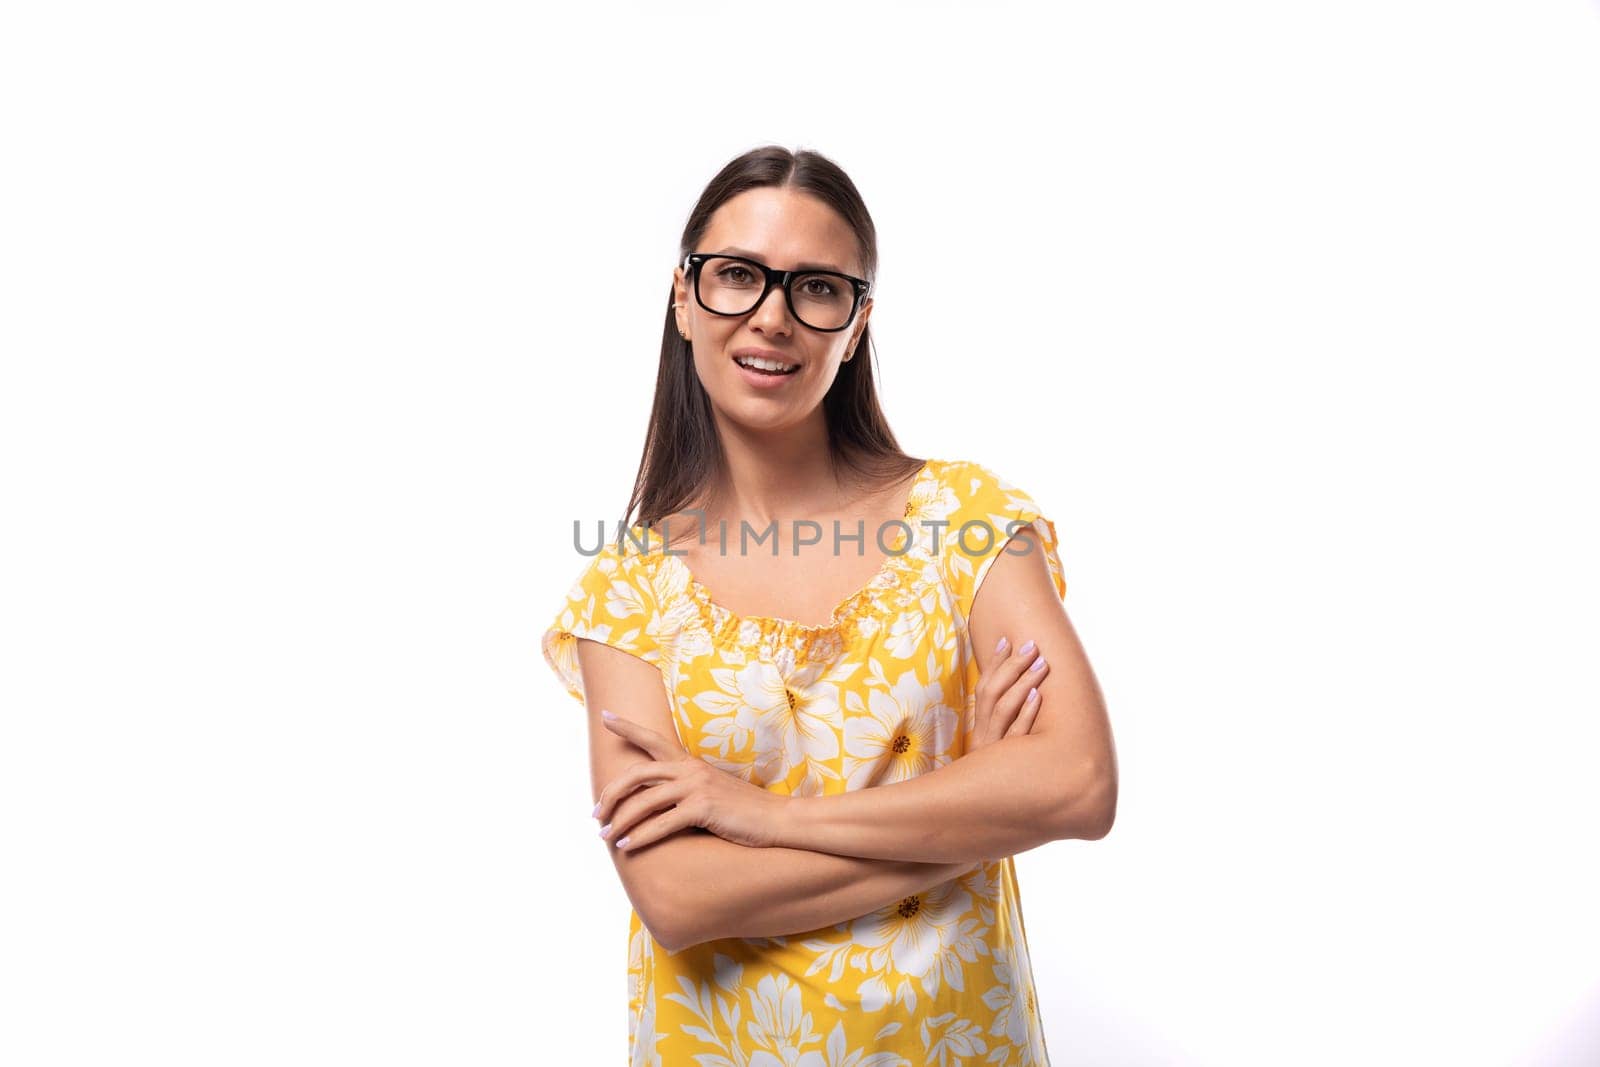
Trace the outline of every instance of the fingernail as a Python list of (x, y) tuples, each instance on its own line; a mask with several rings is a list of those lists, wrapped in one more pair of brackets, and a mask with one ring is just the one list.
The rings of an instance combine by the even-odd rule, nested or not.
[(616, 842), (616, 847), (620, 849), (622, 848), (626, 848), (629, 842), (630, 838), (625, 837)]
[(1033, 639), (1029, 639), (1019, 650), (1019, 654), (1026, 655), (1033, 651), (1035, 647), (1035, 643)]
[(1008, 645), (1008, 638), (1001, 636), (995, 650), (997, 654), (1004, 652)]
[(1038, 697), (1038, 692), (1037, 688), (1030, 688), (1028, 698), (1030, 702)]
[(610, 720), (614, 720), (618, 717), (609, 710), (602, 710), (601, 714), (603, 719)]
[(1033, 662), (1029, 669), (1032, 671), (1038, 671), (1043, 669), (1046, 664), (1045, 658), (1041, 656)]
[(599, 835), (603, 838), (608, 836), (612, 828), (612, 824), (609, 823), (600, 828)]
[(601, 806), (601, 805), (598, 801), (594, 807), (591, 813), (591, 817), (597, 817)]

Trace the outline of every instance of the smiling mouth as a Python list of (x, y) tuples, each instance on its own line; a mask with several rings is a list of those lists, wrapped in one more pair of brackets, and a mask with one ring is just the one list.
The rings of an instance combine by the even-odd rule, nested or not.
[(799, 369), (799, 364), (787, 364), (776, 361), (743, 356), (737, 356), (733, 359), (738, 365), (759, 374), (774, 376), (783, 376), (794, 373)]

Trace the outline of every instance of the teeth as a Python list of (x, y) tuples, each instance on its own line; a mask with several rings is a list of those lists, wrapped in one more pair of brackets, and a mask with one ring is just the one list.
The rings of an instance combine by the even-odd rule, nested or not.
[(793, 364), (787, 364), (759, 357), (739, 356), (735, 360), (742, 365), (769, 371), (786, 371), (799, 365)]

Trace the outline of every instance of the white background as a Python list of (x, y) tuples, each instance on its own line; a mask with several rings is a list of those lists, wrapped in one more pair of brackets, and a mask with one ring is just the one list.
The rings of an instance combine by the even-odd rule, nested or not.
[(556, 13), (513, 4), (9, 4), (0, 18), (0, 469), (3, 473), (0, 1059), (9, 1064), (548, 1064), (620, 1062), (625, 1044), (626, 901), (594, 829), (582, 713), (540, 659), (536, 642), (579, 570), (570, 521), (619, 515), (640, 455), (676, 242), (694, 198), (724, 161), (763, 142), (821, 150), (851, 173), (876, 219), (883, 256), (873, 329), (886, 411), (909, 452), (982, 461), (1029, 491), (1059, 526), (1074, 618), (1108, 697), (1120, 762), (1119, 821), (1103, 842), (1061, 841), (1017, 859), (1043, 1017), (1055, 1064), (1591, 1064), (1600, 1061), (1600, 882), (1596, 867), (1596, 359), (1600, 349), (1600, 16), (1592, 2), (1358, 0), (1335, 4), (600, 5)]

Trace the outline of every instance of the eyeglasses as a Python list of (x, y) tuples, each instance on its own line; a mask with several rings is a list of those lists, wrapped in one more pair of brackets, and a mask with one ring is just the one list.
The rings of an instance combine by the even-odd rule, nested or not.
[(834, 332), (850, 326), (871, 283), (843, 273), (820, 270), (777, 271), (756, 260), (732, 255), (689, 253), (683, 264), (691, 276), (697, 303), (711, 313), (726, 316), (746, 315), (762, 303), (775, 285), (783, 289), (789, 311), (800, 323), (820, 332)]

